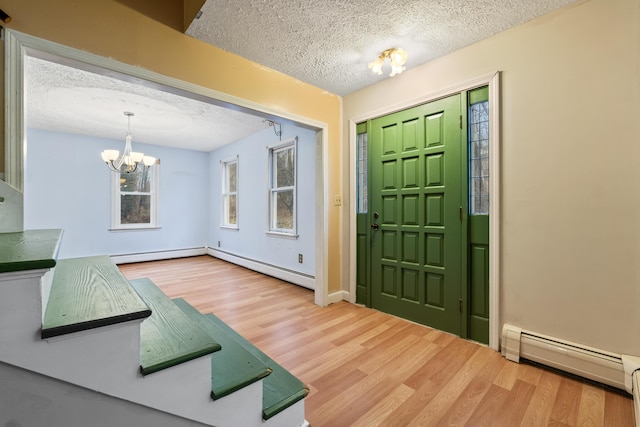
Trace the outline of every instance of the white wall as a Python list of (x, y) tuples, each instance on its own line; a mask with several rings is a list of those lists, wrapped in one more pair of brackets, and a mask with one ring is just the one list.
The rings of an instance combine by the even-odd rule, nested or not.
[[(639, 273), (640, 253), (640, 129), (637, 124), (640, 113), (640, 3), (636, 0), (593, 0), (580, 2), (413, 69), (346, 97), (344, 101), (345, 120), (358, 117), (393, 104), (402, 104), (496, 71), (501, 71), (501, 156), (502, 244), (500, 280), (501, 322), (614, 352), (640, 355), (640, 277)], [(348, 160), (348, 143), (344, 143), (343, 157)], [(344, 162), (344, 174), (348, 176), (348, 162)]]
[(27, 133), (27, 146), (25, 180), (25, 229), (60, 228), (64, 230), (59, 256), (63, 258), (104, 254), (115, 255), (204, 247), (206, 243), (207, 215), (209, 196), (208, 169), (208, 153), (149, 145), (134, 142), (134, 148), (160, 159), (160, 229), (135, 231), (109, 231), (111, 223), (111, 173), (100, 158), (100, 152), (105, 149), (122, 149), (125, 142), (106, 139), (29, 129)]
[[(232, 144), (211, 152), (209, 161), (211, 190), (209, 246), (217, 249), (220, 241), (220, 250), (272, 265), (315, 276), (315, 132), (288, 124), (284, 124), (283, 129), (282, 141), (298, 136), (297, 225), (298, 239), (268, 235), (268, 146), (278, 143), (280, 139), (270, 128)], [(221, 190), (221, 161), (239, 155), (238, 200), (238, 230), (232, 230), (220, 227), (222, 223)], [(298, 254), (303, 254), (303, 264), (298, 263)]]
[(103, 427), (124, 426), (147, 427), (169, 426), (174, 427), (204, 427), (204, 424), (120, 399), (6, 364), (0, 362), (0, 425), (17, 427), (24, 426), (70, 427), (79, 426)]

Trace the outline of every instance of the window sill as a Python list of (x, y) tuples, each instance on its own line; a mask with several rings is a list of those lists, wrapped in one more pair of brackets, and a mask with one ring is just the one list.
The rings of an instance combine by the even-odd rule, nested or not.
[(269, 236), (285, 238), (292, 239), (298, 239), (299, 235), (298, 234), (281, 232), (273, 231), (266, 231), (266, 234)]
[(237, 226), (224, 225), (220, 225), (220, 228), (232, 231), (239, 231), (239, 227)]
[(113, 228), (109, 228), (109, 231), (114, 232), (118, 232), (139, 231), (150, 231), (159, 230), (163, 227), (155, 226), (138, 226), (134, 227), (127, 227)]

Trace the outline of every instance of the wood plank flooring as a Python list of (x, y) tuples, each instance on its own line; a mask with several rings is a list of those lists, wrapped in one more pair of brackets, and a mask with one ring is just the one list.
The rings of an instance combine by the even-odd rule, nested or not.
[(170, 297), (182, 297), (204, 313), (212, 312), (309, 386), (310, 393), (305, 402), (305, 414), (312, 427), (373, 426), (532, 426), (585, 426), (634, 427), (633, 400), (625, 395), (527, 364), (509, 362), (492, 349), (370, 309), (343, 302), (323, 308), (314, 305), (312, 291), (206, 256), (191, 258), (122, 265), (121, 270), (127, 278), (149, 277)]

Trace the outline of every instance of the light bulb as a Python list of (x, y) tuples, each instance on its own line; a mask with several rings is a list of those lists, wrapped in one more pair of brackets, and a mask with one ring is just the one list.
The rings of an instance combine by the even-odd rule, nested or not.
[(117, 159), (119, 155), (119, 151), (117, 150), (104, 150), (101, 154), (103, 161), (107, 162), (116, 160)]
[(144, 156), (142, 160), (145, 166), (151, 166), (155, 164), (157, 158), (149, 156)]
[(137, 163), (143, 160), (144, 154), (140, 152), (131, 152), (130, 154), (131, 158), (134, 163)]

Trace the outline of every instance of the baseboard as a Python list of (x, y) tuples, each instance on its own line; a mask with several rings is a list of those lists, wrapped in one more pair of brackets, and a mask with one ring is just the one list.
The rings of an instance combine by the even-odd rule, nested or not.
[(633, 395), (636, 427), (640, 427), (640, 357), (627, 355), (621, 355), (625, 373), (625, 390)]
[(327, 300), (328, 304), (330, 304), (338, 302), (343, 300), (348, 301), (349, 301), (350, 293), (347, 291), (342, 290), (342, 291), (335, 292), (328, 295)]
[(529, 360), (586, 378), (621, 389), (625, 391), (625, 372), (622, 355), (557, 338), (544, 335), (505, 324), (503, 328), (502, 339), (502, 355), (508, 359), (519, 363), (520, 358)]
[(315, 277), (313, 276), (287, 269), (232, 253), (227, 251), (223, 251), (215, 248), (207, 248), (207, 254), (214, 257), (249, 269), (255, 271), (310, 289), (315, 291)]
[(112, 255), (111, 258), (116, 264), (121, 264), (141, 262), (162, 260), (167, 259), (180, 258), (205, 255), (206, 251), (205, 247), (197, 248), (174, 250), (149, 252), (132, 254)]

